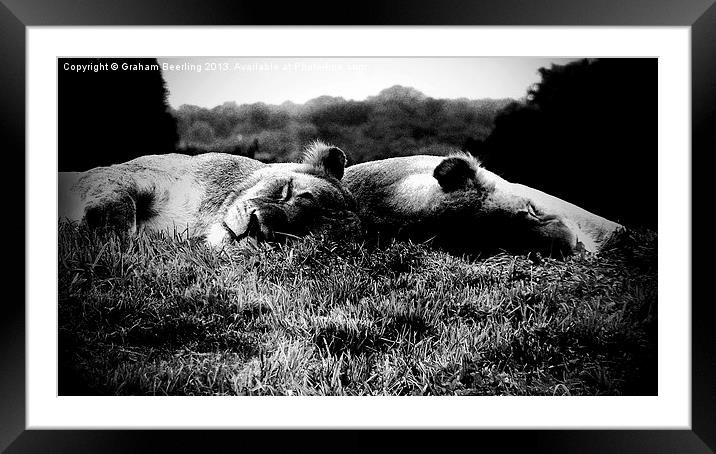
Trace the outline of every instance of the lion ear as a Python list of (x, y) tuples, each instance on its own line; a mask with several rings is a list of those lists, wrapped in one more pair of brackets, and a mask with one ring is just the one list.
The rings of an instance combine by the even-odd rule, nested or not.
[(328, 175), (339, 180), (343, 177), (345, 167), (347, 160), (345, 153), (339, 148), (331, 146), (315, 146), (307, 152), (303, 159), (303, 163), (323, 171)]
[(433, 175), (438, 181), (444, 191), (449, 192), (466, 188), (473, 184), (476, 179), (476, 170), (473, 164), (464, 158), (458, 157), (448, 157), (441, 162), (434, 170)]

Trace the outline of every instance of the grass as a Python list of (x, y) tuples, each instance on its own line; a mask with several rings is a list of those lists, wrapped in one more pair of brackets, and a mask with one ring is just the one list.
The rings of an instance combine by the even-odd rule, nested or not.
[(312, 236), (283, 245), (262, 245), (251, 251), (236, 248), (219, 252), (206, 248), (200, 240), (148, 232), (132, 238), (96, 234), (63, 222), (59, 227), (59, 394), (224, 395), (656, 395), (657, 237), (648, 231), (630, 234), (602, 254), (577, 256), (562, 260), (502, 254), (484, 258), (454, 256), (422, 245), (398, 242), (382, 248)]

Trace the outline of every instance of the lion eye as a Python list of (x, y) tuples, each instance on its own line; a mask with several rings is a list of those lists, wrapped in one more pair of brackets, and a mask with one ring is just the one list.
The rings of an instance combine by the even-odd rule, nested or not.
[(534, 206), (530, 203), (529, 205), (528, 203), (528, 210), (530, 215), (534, 217), (538, 217), (537, 212)]
[(520, 211), (525, 217), (526, 218), (539, 220), (539, 218), (540, 218), (536, 212), (535, 207), (530, 203), (528, 203), (525, 209)]

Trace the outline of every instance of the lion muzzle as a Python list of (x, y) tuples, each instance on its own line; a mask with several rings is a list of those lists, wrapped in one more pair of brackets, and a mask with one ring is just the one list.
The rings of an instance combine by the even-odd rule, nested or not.
[(223, 225), (231, 239), (237, 242), (260, 231), (259, 222), (256, 212), (256, 207), (249, 203), (243, 203), (236, 206), (235, 209), (230, 209), (223, 221)]
[(276, 230), (283, 226), (282, 217), (269, 205), (264, 206), (250, 200), (243, 203), (237, 204), (234, 208), (229, 210), (223, 221), (222, 225), (232, 240), (238, 242), (246, 238), (252, 238), (258, 241), (274, 241)]

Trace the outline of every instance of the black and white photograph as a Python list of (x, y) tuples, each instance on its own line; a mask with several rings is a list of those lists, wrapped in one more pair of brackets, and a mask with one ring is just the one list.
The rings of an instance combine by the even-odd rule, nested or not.
[(63, 396), (110, 395), (178, 396), (462, 396), (658, 396), (657, 191), (657, 58), (529, 57), (212, 57), (57, 58), (58, 118), (58, 300), (58, 395)]

